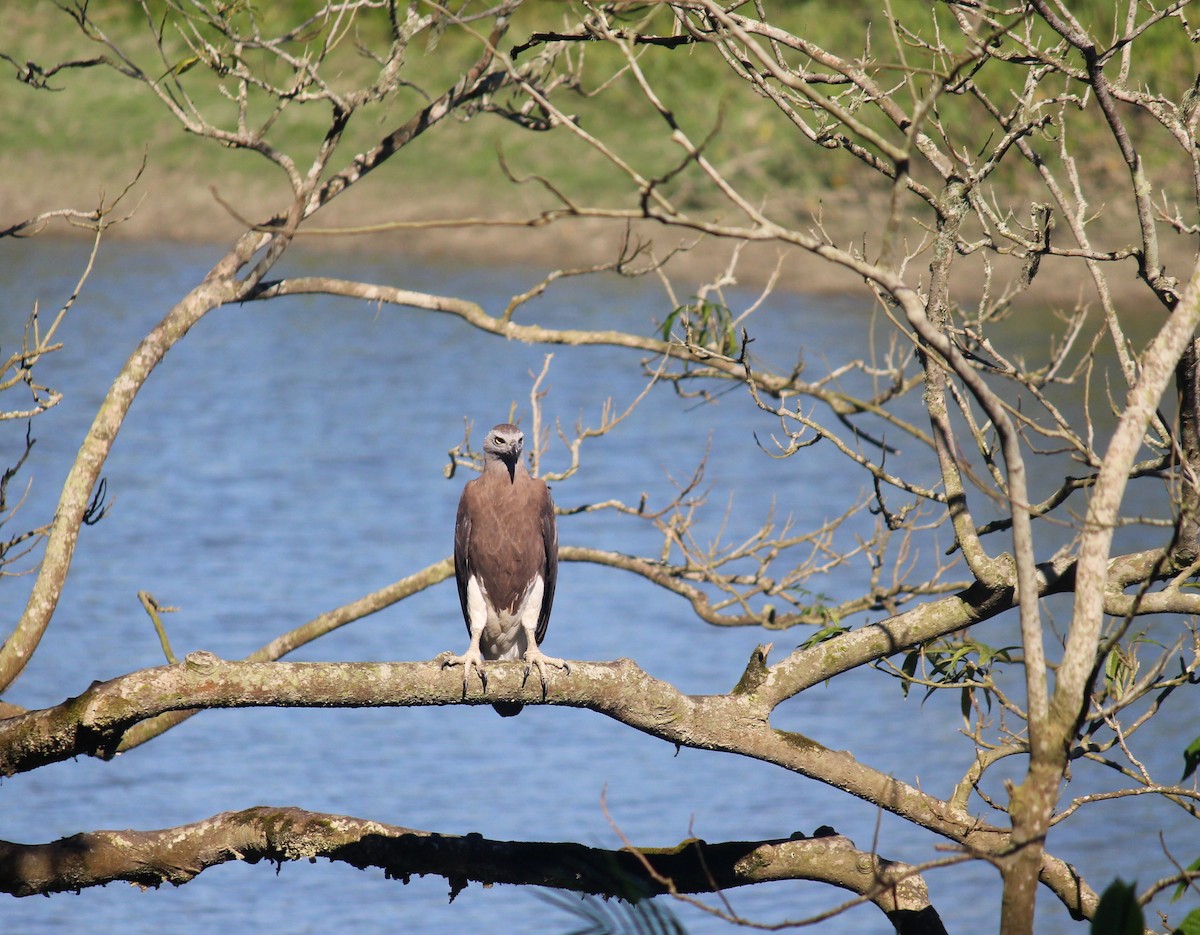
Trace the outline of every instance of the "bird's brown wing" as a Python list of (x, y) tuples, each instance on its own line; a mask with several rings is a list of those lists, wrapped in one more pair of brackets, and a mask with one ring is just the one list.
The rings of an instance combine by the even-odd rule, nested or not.
[(557, 529), (552, 498), (548, 489), (544, 482), (539, 479), (534, 482), (540, 490), (540, 498), (539, 509), (545, 558), (543, 569), (544, 591), (535, 636), (539, 646), (546, 633), (556, 588), (558, 557), (558, 544)]
[(454, 542), (454, 568), (460, 605), (465, 624), (470, 632), (470, 623), (467, 607), (467, 585), (471, 572), (470, 560), (471, 512), (468, 501), (472, 495), (472, 481), (465, 486), (459, 503), (456, 520)]
[(456, 520), (454, 561), (460, 604), (469, 631), (470, 623), (467, 612), (467, 586), (472, 574), (478, 578), (485, 592), (487, 601), (495, 608), (512, 611), (526, 593), (535, 575), (543, 577), (543, 594), (535, 634), (539, 645), (546, 632), (556, 586), (558, 549), (556, 525), (551, 497), (544, 482), (519, 473), (515, 485), (499, 473), (492, 475), (486, 473), (464, 486)]

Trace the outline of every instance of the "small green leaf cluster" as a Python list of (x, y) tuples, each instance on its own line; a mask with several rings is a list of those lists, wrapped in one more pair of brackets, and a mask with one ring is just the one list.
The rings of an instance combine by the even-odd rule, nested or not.
[[(689, 345), (699, 346), (722, 356), (733, 357), (739, 353), (739, 342), (731, 310), (724, 304), (696, 297), (692, 302), (675, 307), (667, 316), (660, 331), (663, 341), (680, 340)], [(682, 328), (682, 335), (672, 335), (676, 328)]]
[(809, 637), (801, 643), (799, 648), (806, 650), (826, 641), (849, 631), (850, 627), (835, 622), (824, 627)]
[[(951, 640), (936, 640), (917, 647), (906, 654), (900, 670), (902, 692), (906, 698), (913, 684), (923, 684), (926, 689), (922, 703), (940, 688), (961, 687), (961, 705), (964, 718), (969, 717), (976, 691), (981, 693), (989, 710), (992, 702), (991, 671), (997, 664), (1014, 662), (1015, 645), (997, 648), (973, 639), (959, 638)], [(918, 670), (924, 663), (924, 673), (918, 677)]]
[[(1141, 904), (1136, 893), (1136, 883), (1127, 883), (1117, 877), (1104, 891), (1092, 920), (1091, 935), (1141, 935), (1145, 930), (1145, 919)], [(1171, 930), (1173, 935), (1200, 935), (1200, 909), (1193, 909), (1184, 919), (1180, 925)], [(1178, 900), (1189, 888), (1187, 881), (1179, 885), (1172, 897), (1172, 901)], [(1200, 871), (1200, 858), (1187, 868), (1189, 875)]]

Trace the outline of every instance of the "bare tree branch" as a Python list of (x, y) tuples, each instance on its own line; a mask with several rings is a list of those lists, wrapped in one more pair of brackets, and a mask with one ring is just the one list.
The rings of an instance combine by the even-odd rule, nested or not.
[[(851, 841), (833, 833), (765, 841), (709, 843), (692, 838), (672, 847), (609, 850), (572, 843), (500, 841), (416, 830), (345, 816), (308, 812), (297, 808), (260, 806), (236, 812), (225, 812), (188, 825), (155, 831), (91, 831), (46, 844), (26, 845), (0, 841), (0, 890), (16, 896), (69, 892), (122, 880), (142, 886), (183, 885), (210, 867), (236, 860), (273, 863), (324, 858), (360, 868), (379, 867), (389, 878), (405, 882), (415, 875), (440, 875), (448, 881), (452, 898), (470, 883), (548, 886), (573, 892), (635, 900), (665, 893), (703, 893), (780, 880), (811, 880), (850, 890), (875, 903), (889, 918), (908, 926), (901, 931), (943, 932), (918, 870), (855, 849)], [(923, 928), (914, 928), (918, 915)]]

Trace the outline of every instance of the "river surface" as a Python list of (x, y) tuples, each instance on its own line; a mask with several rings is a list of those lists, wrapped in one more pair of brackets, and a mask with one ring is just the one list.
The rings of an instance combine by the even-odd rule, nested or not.
[[(447, 482), (442, 472), (469, 419), (475, 442), (515, 404), (527, 427), (531, 379), (548, 351), (481, 334), (453, 317), (318, 297), (223, 308), (209, 314), (165, 360), (139, 395), (105, 468), (110, 513), (82, 534), (63, 600), (37, 655), (6, 699), (30, 707), (53, 705), (99, 680), (163, 662), (158, 640), (136, 597), (140, 589), (179, 609), (165, 618), (177, 654), (201, 649), (238, 659), (285, 631), (449, 555), (456, 501), (466, 472)], [(710, 841), (781, 837), (827, 825), (890, 858), (916, 863), (945, 855), (941, 839), (811, 781), (749, 759), (671, 747), (588, 711), (535, 707), (503, 721), (487, 706), (438, 709), (225, 711), (207, 713), (111, 763), (83, 758), (9, 778), (0, 788), (0, 839), (41, 843), (89, 829), (164, 828), (255, 805), (293, 805), (437, 832), (621, 846), (603, 810), (636, 845), (670, 846), (693, 834)], [(229, 864), (207, 871), (185, 887), (143, 891), (120, 883), (53, 898), (0, 899), (2, 932), (236, 933), (565, 932), (581, 920), (525, 889), (471, 885), (451, 903), (443, 878), (386, 881), (381, 872), (320, 863)], [(779, 428), (737, 388), (704, 405), (660, 386), (612, 436), (585, 444), (582, 471), (554, 488), (562, 507), (620, 498), (662, 505), (710, 447), (705, 483), (713, 489), (700, 532), (737, 541), (754, 531), (772, 505), (803, 529), (831, 517), (861, 494), (863, 480), (827, 442), (775, 461), (757, 446)], [(15, 526), (51, 516), (62, 479), (101, 397), (131, 349), (219, 255), (205, 246), (105, 244), (97, 270), (60, 331), (65, 345), (39, 372), (66, 400), (33, 424), (38, 442), (17, 486), (32, 484)], [(757, 643), (774, 640), (776, 660), (810, 634), (717, 628), (699, 622), (680, 599), (614, 570), (564, 563), (545, 649), (568, 660), (629, 658), (688, 693), (728, 692)], [(947, 795), (971, 759), (955, 691), (922, 701), (876, 671), (864, 670), (812, 689), (782, 707), (774, 719), (938, 795)], [(1173, 808), (1147, 797), (1088, 807), (1053, 831), (1051, 846), (1101, 888), (1117, 874), (1146, 883), (1170, 872), (1157, 832), (1185, 863), (1196, 857), (1195, 832)], [(467, 644), (453, 583), (449, 581), (295, 652), (294, 660), (425, 660)], [(867, 300), (777, 294), (752, 319), (757, 353), (784, 366), (802, 352), (812, 376), (860, 346), (871, 315)], [(352, 277), (473, 299), (494, 313), (537, 278), (527, 270), (464, 268), (405, 259), (296, 251), (282, 271)], [(546, 379), (546, 417), (595, 425), (606, 396), (620, 410), (641, 391), (639, 354), (613, 349), (555, 349)], [(544, 325), (652, 331), (670, 308), (655, 282), (592, 279), (555, 288), (517, 315)], [(80, 243), (6, 242), (0, 254), (0, 346), (8, 352), (35, 302), (49, 312), (69, 294), (86, 254)], [(1000, 891), (993, 871), (975, 864), (928, 874), (932, 897), (951, 932), (994, 931)], [(843, 901), (840, 893), (814, 884), (788, 883), (731, 892), (732, 908), (745, 917), (770, 923), (825, 910)], [(560, 520), (560, 541), (654, 555), (660, 543), (639, 522), (603, 512)], [(1167, 782), (1177, 780), (1181, 750), (1196, 732), (1194, 699), (1175, 699), (1142, 739), (1139, 751)], [(824, 924), (824, 932), (889, 932), (884, 916), (868, 905)], [(33, 577), (0, 580), (4, 630), (20, 613)], [(858, 566), (831, 573), (818, 588), (833, 599), (851, 595), (867, 573)], [(1038, 932), (1084, 931), (1043, 895)], [(676, 905), (690, 933), (732, 932), (726, 924)], [(0, 451), (7, 465), (19, 450), (24, 424), (0, 423)], [(1079, 767), (1070, 791), (1112, 787), (1099, 767)], [(1015, 642), (1014, 621), (1006, 616), (978, 635), (995, 646)], [(547, 469), (566, 464), (560, 445), (549, 452)]]

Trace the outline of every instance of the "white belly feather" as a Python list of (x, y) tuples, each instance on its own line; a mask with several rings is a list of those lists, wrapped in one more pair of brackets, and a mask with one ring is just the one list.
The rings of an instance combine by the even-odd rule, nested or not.
[(471, 575), (467, 583), (467, 609), (472, 635), (480, 631), (480, 650), (485, 660), (510, 660), (523, 658), (536, 630), (544, 593), (543, 576), (536, 576), (512, 612), (494, 609), (487, 597), (485, 589), (477, 576)]

